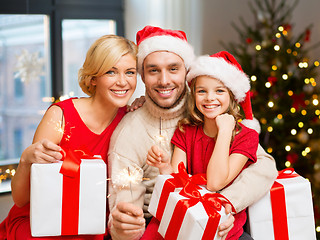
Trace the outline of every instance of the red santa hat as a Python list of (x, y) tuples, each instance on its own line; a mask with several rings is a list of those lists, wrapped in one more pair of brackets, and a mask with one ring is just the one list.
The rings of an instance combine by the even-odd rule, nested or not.
[(199, 76), (206, 75), (217, 79), (221, 81), (234, 95), (237, 102), (242, 108), (245, 114), (245, 118), (242, 122), (244, 125), (255, 130), (260, 134), (260, 125), (257, 119), (253, 118), (250, 94), (250, 81), (247, 75), (243, 71), (240, 64), (236, 60), (233, 55), (225, 51), (216, 53), (210, 56), (200, 56), (193, 62), (189, 72), (187, 75), (187, 80), (190, 84), (193, 79)]
[(138, 56), (137, 54), (138, 62), (138, 70), (141, 75), (141, 73), (144, 59), (152, 52), (161, 51), (167, 51), (175, 53), (183, 59), (186, 67), (188, 70), (194, 58), (194, 52), (193, 48), (187, 41), (186, 34), (182, 31), (177, 30), (163, 29), (159, 27), (150, 26), (146, 26), (141, 30), (137, 32), (136, 39), (138, 47)]

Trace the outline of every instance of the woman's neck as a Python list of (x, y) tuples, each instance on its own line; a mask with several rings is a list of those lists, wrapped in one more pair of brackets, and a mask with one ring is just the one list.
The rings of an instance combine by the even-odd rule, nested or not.
[(77, 105), (76, 103), (76, 106), (81, 118), (90, 130), (98, 134), (102, 132), (108, 127), (115, 117), (117, 113), (119, 108), (108, 102), (104, 102), (94, 97), (90, 97), (88, 98), (83, 98), (79, 100), (83, 102), (81, 103)]

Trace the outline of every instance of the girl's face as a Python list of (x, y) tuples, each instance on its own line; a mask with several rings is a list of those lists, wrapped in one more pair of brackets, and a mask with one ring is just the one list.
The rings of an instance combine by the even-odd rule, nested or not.
[(197, 109), (204, 115), (204, 119), (215, 119), (219, 115), (224, 113), (228, 110), (230, 102), (230, 95), (228, 90), (223, 83), (216, 79), (208, 76), (200, 76), (196, 78), (195, 89), (195, 100)]
[(131, 54), (127, 54), (122, 56), (118, 62), (109, 70), (103, 75), (92, 80), (92, 84), (96, 86), (95, 97), (104, 99), (110, 103), (117, 107), (122, 107), (126, 105), (133, 93), (136, 87), (137, 77), (136, 60)]

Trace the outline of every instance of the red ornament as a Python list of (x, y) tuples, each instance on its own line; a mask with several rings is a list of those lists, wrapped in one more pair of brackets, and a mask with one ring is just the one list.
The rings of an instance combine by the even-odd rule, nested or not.
[(249, 45), (250, 44), (253, 42), (252, 38), (247, 38), (246, 41)]
[(284, 30), (289, 31), (290, 31), (292, 27), (291, 24), (284, 24), (283, 26)]
[(299, 94), (293, 94), (291, 97), (293, 101), (292, 106), (294, 108), (297, 110), (299, 110), (300, 107), (306, 107), (305, 100), (305, 94), (303, 93)]
[(258, 92), (255, 90), (250, 90), (250, 98), (253, 99), (257, 97), (258, 96)]
[(271, 84), (271, 85), (275, 85), (273, 84), (275, 83), (278, 81), (277, 77), (270, 76), (269, 78), (268, 76), (268, 82), (272, 83)]
[(289, 153), (286, 157), (287, 161), (288, 161), (292, 164), (296, 163), (298, 159), (298, 155), (295, 153)]
[(318, 206), (314, 204), (314, 216), (316, 220), (319, 219), (320, 219), (320, 214), (319, 207)]
[(311, 33), (310, 29), (308, 29), (305, 31), (305, 35), (304, 40), (305, 42), (309, 42), (310, 41), (310, 37)]

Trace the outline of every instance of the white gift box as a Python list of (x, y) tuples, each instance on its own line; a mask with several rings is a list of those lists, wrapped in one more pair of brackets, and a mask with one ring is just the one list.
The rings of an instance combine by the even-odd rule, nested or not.
[[(276, 182), (280, 183), (284, 188), (285, 204), (285, 211), (287, 218), (283, 219), (275, 213), (273, 217), (272, 208), (276, 209), (275, 204), (279, 204), (279, 200), (271, 203), (270, 191), (260, 200), (248, 208), (249, 223), (251, 236), (256, 240), (283, 240), (287, 239), (294, 240), (316, 240), (315, 229), (314, 214), (313, 209), (311, 189), (309, 181), (298, 175), (295, 177), (290, 177), (277, 179)], [(282, 234), (276, 234), (279, 230), (274, 229), (274, 222), (273, 218), (280, 218), (281, 224), (276, 224), (275, 228), (280, 228), (280, 232), (286, 229), (286, 224), (288, 230), (286, 234), (288, 237), (284, 238)], [(274, 191), (275, 184), (271, 190)]]
[[(181, 216), (183, 219), (183, 221), (177, 237), (176, 239), (181, 240), (188, 240), (201, 239), (206, 228), (207, 223), (209, 218), (201, 202), (198, 202), (197, 204), (187, 209), (185, 216)], [(174, 211), (178, 201), (184, 199), (189, 199), (176, 192), (172, 192), (174, 193), (170, 193), (163, 215), (162, 219), (159, 226), (158, 232), (164, 237), (165, 237), (167, 231)], [(223, 222), (230, 216), (225, 214), (225, 210), (222, 205), (221, 211), (217, 211), (221, 217), (218, 226)], [(207, 193), (213, 193), (205, 189), (198, 191), (203, 195)], [(215, 240), (222, 239), (216, 233), (213, 239)], [(173, 219), (173, 222), (177, 221), (179, 219)], [(168, 232), (168, 235), (171, 235), (173, 233)], [(210, 229), (210, 231), (214, 231), (216, 229)]]
[[(31, 185), (30, 208), (30, 218), (31, 232), (32, 236), (57, 236), (61, 235), (62, 215), (62, 205), (63, 199), (62, 195), (63, 189), (63, 175), (59, 172), (63, 162), (58, 163), (46, 164), (32, 164), (31, 169)], [(78, 230), (78, 234), (104, 234), (106, 226), (106, 181), (107, 177), (106, 165), (102, 159), (82, 159), (80, 166), (80, 180), (79, 207)]]
[[(157, 212), (159, 205), (159, 203), (164, 185), (166, 181), (174, 178), (170, 175), (158, 175), (156, 179), (156, 182), (153, 191), (150, 201), (149, 205), (148, 210), (154, 217), (157, 217)], [(183, 188), (175, 188), (174, 191), (179, 191)], [(166, 202), (165, 202), (161, 204), (166, 204)], [(159, 221), (162, 219), (158, 219)], [(158, 215), (159, 217), (159, 212)], [(164, 198), (163, 200), (165, 200)]]
[[(193, 183), (197, 185), (201, 185), (206, 184), (205, 174), (199, 174), (193, 175), (187, 174), (183, 163), (180, 163), (178, 167), (179, 169), (179, 173), (175, 173), (171, 175), (157, 175), (156, 181), (150, 201), (148, 211), (155, 217), (160, 221), (170, 192), (179, 192), (186, 183), (191, 181)], [(201, 189), (199, 186), (196, 188)]]

